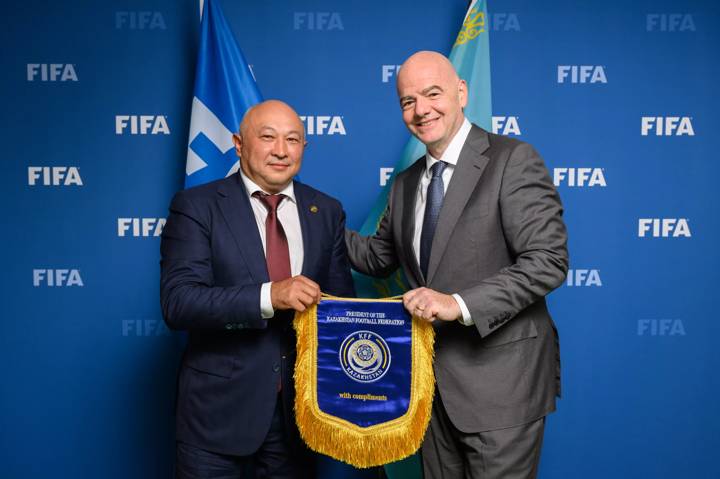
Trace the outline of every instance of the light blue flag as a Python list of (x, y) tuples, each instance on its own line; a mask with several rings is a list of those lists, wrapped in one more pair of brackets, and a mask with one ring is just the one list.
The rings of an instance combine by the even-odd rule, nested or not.
[(243, 116), (249, 107), (260, 102), (262, 98), (250, 69), (219, 6), (211, 0), (206, 0), (201, 23), (201, 33), (196, 70), (194, 94), (191, 116), (186, 168), (185, 187), (190, 187), (225, 177), (237, 171), (239, 165), (232, 140), (232, 134), (236, 131)]
[[(473, 0), (469, 7), (449, 57), (459, 76), (468, 83), (468, 103), (464, 110), (466, 117), (472, 122), (491, 132), (491, 96), (489, 42), (486, 0)], [(374, 234), (386, 208), (389, 192), (395, 176), (426, 154), (426, 147), (412, 136), (406, 145), (390, 179), (376, 200), (370, 213), (359, 231), (364, 235)], [(355, 284), (359, 295), (366, 297), (386, 297), (402, 294), (406, 289), (406, 282), (400, 270), (387, 279), (375, 279), (355, 273)]]

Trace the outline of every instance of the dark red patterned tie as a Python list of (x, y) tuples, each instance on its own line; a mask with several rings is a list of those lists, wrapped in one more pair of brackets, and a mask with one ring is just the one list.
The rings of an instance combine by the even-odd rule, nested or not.
[(262, 201), (268, 212), (265, 224), (266, 228), (266, 262), (270, 281), (279, 281), (291, 277), (291, 271), (288, 242), (282, 225), (277, 217), (277, 207), (285, 196), (281, 194), (271, 195), (256, 191), (253, 195)]

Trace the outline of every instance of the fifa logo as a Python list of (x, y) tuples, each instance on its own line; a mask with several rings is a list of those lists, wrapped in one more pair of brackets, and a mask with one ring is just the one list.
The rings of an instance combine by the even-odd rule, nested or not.
[(486, 25), (489, 30), (494, 31), (520, 31), (521, 29), (517, 14), (513, 13), (489, 13), (487, 19), (488, 21)]
[(158, 11), (117, 11), (115, 17), (115, 28), (118, 29), (141, 30), (149, 30), (160, 29), (165, 30), (167, 27), (163, 15)]
[(577, 286), (586, 287), (602, 287), (603, 285), (600, 275), (599, 270), (595, 269), (570, 269), (567, 274), (566, 285), (570, 287), (579, 287)]
[(655, 237), (661, 237), (665, 238), (670, 237), (692, 237), (691, 232), (689, 227), (687, 218), (640, 218), (638, 221), (638, 237), (644, 237), (648, 236)]
[(152, 319), (126, 319), (122, 321), (122, 336), (126, 337), (133, 336), (140, 337), (163, 336), (168, 336), (172, 334), (163, 321)]
[(337, 134), (342, 135), (346, 135), (346, 130), (343, 121), (343, 117), (339, 116), (300, 116), (301, 121), (304, 123), (307, 135), (332, 135)]
[(686, 334), (683, 322), (678, 319), (640, 319), (638, 322), (637, 332), (638, 336), (673, 336), (677, 335), (681, 336), (685, 336)]
[(78, 77), (73, 64), (66, 64), (54, 63), (50, 64), (45, 63), (41, 64), (27, 64), (27, 81), (33, 81), (38, 80), (45, 82), (62, 82), (69, 81), (78, 82)]
[(74, 286), (83, 287), (84, 285), (78, 269), (33, 269), (33, 286), (36, 287), (46, 286), (51, 287), (69, 287)]
[(602, 168), (553, 168), (553, 181), (556, 187), (564, 184), (570, 187), (591, 187), (595, 186), (606, 187), (607, 185)]
[(583, 65), (558, 65), (557, 72), (557, 83), (566, 83), (567, 79), (571, 84), (599, 83), (607, 84), (608, 82), (603, 66)]
[(382, 83), (388, 83), (390, 80), (390, 78), (397, 75), (402, 65), (382, 65), (381, 70), (382, 68)]
[(668, 32), (696, 31), (696, 29), (692, 14), (681, 14), (677, 13), (665, 14), (659, 14), (646, 14), (646, 30), (649, 32), (653, 31)]
[(338, 12), (295, 12), (293, 26), (294, 30), (344, 30), (340, 13)]
[(648, 136), (650, 132), (654, 130), (656, 136), (694, 136), (695, 134), (690, 117), (641, 117), (641, 136)]
[(512, 135), (519, 136), (522, 134), (519, 125), (517, 116), (493, 116), (491, 120), (492, 122), (492, 129), (493, 133), (504, 135)]
[(135, 237), (157, 237), (161, 235), (166, 222), (166, 218), (118, 218), (117, 223), (117, 231), (118, 237), (132, 236)]
[(28, 169), (28, 185), (33, 186), (40, 184), (47, 186), (84, 186), (77, 167), (54, 166), (50, 167), (30, 166)]
[(165, 134), (169, 136), (170, 132), (165, 115), (116, 115), (115, 128), (116, 135), (121, 135), (127, 132), (128, 127), (130, 134), (135, 135), (139, 134), (141, 135), (152, 134), (150, 135)]

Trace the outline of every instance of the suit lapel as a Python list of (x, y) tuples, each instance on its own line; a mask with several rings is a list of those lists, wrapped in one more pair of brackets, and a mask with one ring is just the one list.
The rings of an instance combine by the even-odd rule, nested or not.
[[(312, 227), (311, 215), (317, 214), (317, 206), (312, 203), (316, 193), (313, 190), (305, 188), (303, 184), (294, 181), (294, 192), (297, 203), (297, 207), (303, 241), (303, 259), (302, 274), (309, 277), (314, 277), (310, 269), (314, 265), (319, 264), (319, 260), (318, 256), (321, 252), (322, 248), (318, 246), (322, 244), (323, 238), (317, 237), (324, 233)], [(310, 209), (315, 205), (315, 213)]]
[(408, 265), (418, 284), (423, 284), (424, 280), (421, 273), (418, 261), (413, 249), (415, 226), (415, 208), (417, 197), (417, 191), (421, 176), (425, 170), (426, 160), (424, 155), (410, 167), (408, 174), (402, 184), (402, 203), (403, 207), (402, 218), (402, 243), (406, 249), (406, 255), (408, 259)]
[(444, 198), (433, 240), (428, 267), (428, 276), (426, 284), (431, 282), (446, 248), (455, 226), (479, 180), (489, 160), (483, 153), (489, 146), (488, 136), (485, 131), (477, 127), (473, 126), (462, 149), (454, 172)]
[(239, 173), (236, 173), (233, 179), (222, 183), (218, 189), (218, 201), (219, 207), (251, 275), (253, 282), (262, 283), (269, 281), (265, 256), (255, 217), (245, 188)]

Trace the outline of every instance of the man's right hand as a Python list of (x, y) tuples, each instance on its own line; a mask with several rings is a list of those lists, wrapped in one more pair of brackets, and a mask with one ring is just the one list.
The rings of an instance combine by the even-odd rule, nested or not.
[(301, 275), (299, 275), (284, 280), (271, 283), (271, 302), (274, 310), (287, 310), (291, 309), (299, 312), (303, 312), (310, 306), (320, 301), (321, 293), (319, 285), (311, 280)]

